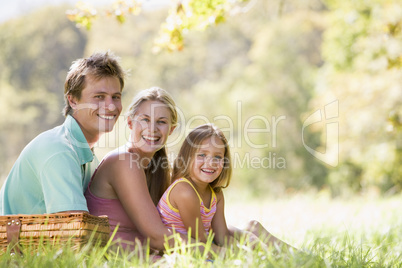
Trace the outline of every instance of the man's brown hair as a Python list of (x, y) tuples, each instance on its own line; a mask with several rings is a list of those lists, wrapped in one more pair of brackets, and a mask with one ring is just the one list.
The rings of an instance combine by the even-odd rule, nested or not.
[(66, 116), (72, 113), (72, 108), (69, 103), (68, 98), (68, 94), (80, 100), (81, 94), (86, 85), (86, 78), (88, 75), (98, 80), (107, 77), (115, 77), (119, 79), (121, 91), (124, 89), (124, 79), (125, 73), (119, 63), (119, 58), (109, 51), (106, 52), (96, 53), (87, 58), (79, 59), (73, 62), (67, 75), (64, 86), (64, 92), (65, 106), (63, 110), (63, 115)]

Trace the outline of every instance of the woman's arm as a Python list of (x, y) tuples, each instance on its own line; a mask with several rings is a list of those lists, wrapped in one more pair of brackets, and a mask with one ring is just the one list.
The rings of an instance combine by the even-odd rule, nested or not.
[(212, 221), (212, 228), (215, 234), (215, 236), (214, 240), (217, 244), (221, 246), (225, 246), (226, 243), (230, 243), (231, 241), (230, 233), (227, 226), (224, 213), (224, 196), (222, 192), (222, 191), (216, 194), (217, 198), (217, 209)]
[(110, 185), (113, 189), (117, 197), (120, 201), (127, 214), (141, 234), (150, 239), (150, 246), (156, 249), (163, 250), (164, 248), (165, 236), (169, 236), (173, 233), (169, 229), (165, 227), (160, 218), (160, 216), (150, 196), (147, 185), (144, 171), (136, 164), (130, 163), (130, 157), (125, 157), (125, 159), (114, 159), (111, 164), (108, 165), (109, 160), (104, 163), (110, 169), (107, 171), (111, 172), (112, 176), (108, 176)]

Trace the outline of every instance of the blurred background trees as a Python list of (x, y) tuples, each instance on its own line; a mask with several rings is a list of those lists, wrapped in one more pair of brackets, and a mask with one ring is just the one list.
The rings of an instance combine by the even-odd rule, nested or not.
[(329, 26), (323, 35), (322, 53), (325, 63), (321, 69), (322, 80), (317, 89), (318, 93), (314, 100), (320, 102), (335, 99), (339, 100), (340, 144), (340, 165), (330, 172), (328, 180), (334, 192), (340, 192), (345, 184), (356, 191), (364, 191), (371, 190), (392, 193), (400, 191), (402, 186), (401, 158), (402, 146), (401, 120), (402, 112), (402, 6), (400, 1), (389, 0), (379, 1), (373, 0), (369, 1), (357, 0), (355, 1), (327, 1), (330, 12), (328, 16)]
[(87, 41), (87, 35), (70, 23), (63, 15), (67, 6), (55, 8), (44, 8), (27, 16), (7, 21), (0, 25), (0, 130), (0, 147), (1, 151), (0, 158), (0, 172), (2, 180), (6, 176), (19, 153), (31, 139), (44, 130), (57, 125), (64, 121), (60, 110), (64, 103), (63, 92), (63, 85), (66, 74), (73, 58), (82, 57)]
[[(402, 110), (401, 106), (402, 96), (402, 8), (398, 0), (365, 0), (343, 1), (297, 0), (256, 1), (239, 1), (233, 6), (215, 14), (213, 23), (204, 29), (180, 31), (181, 41), (169, 50), (166, 44), (159, 46), (159, 52), (155, 54), (155, 47), (172, 14), (186, 14), (187, 6), (173, 10), (165, 8), (143, 10), (134, 16), (126, 15), (122, 24), (106, 16), (100, 16), (91, 22), (91, 31), (76, 27), (74, 22), (69, 21), (65, 13), (71, 6), (46, 7), (23, 17), (7, 21), (0, 25), (0, 101), (1, 105), (0, 128), (0, 177), (4, 179), (21, 150), (36, 134), (62, 123), (63, 91), (64, 78), (72, 61), (97, 51), (110, 49), (120, 56), (124, 67), (131, 70), (124, 91), (124, 108), (139, 90), (153, 86), (159, 86), (171, 92), (184, 117), (169, 144), (170, 152), (176, 152), (186, 131), (198, 124), (210, 121), (222, 128), (230, 141), (235, 168), (232, 188), (248, 189), (251, 195), (268, 193), (278, 195), (303, 190), (326, 191), (334, 196), (359, 192), (391, 193), (400, 192), (402, 184)], [(303, 129), (306, 119), (317, 110), (337, 100), (339, 104), (339, 114), (331, 120), (339, 123), (339, 150), (328, 151), (326, 127), (324, 120)], [(123, 118), (113, 132), (103, 138), (96, 151), (99, 157), (115, 147), (124, 144), (127, 138), (127, 131)], [(332, 155), (339, 160), (335, 167), (322, 162), (306, 150), (304, 143), (317, 151)], [(258, 129), (246, 135), (244, 129)]]

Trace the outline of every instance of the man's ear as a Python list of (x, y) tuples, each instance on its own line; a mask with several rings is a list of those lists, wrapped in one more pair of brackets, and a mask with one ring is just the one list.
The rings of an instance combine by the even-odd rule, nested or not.
[(75, 109), (77, 105), (76, 102), (76, 98), (69, 94), (68, 96), (67, 94), (67, 98), (70, 106), (74, 109)]
[(174, 130), (176, 127), (177, 126), (172, 126), (170, 130), (169, 135), (171, 135)]

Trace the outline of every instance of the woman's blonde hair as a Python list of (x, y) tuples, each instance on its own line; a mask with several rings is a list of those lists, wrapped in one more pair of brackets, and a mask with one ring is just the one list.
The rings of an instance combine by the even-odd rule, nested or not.
[[(165, 146), (164, 146), (154, 154), (148, 166), (145, 171), (149, 192), (154, 203), (156, 205), (169, 185), (170, 181), (170, 167)], [(146, 101), (157, 101), (163, 103), (169, 109), (171, 118), (170, 117), (171, 126), (176, 126), (178, 119), (176, 106), (174, 101), (167, 91), (157, 87), (153, 87), (141, 91), (135, 96), (127, 111), (126, 116), (133, 118), (138, 110), (141, 104)]]
[(221, 174), (214, 181), (210, 183), (211, 186), (215, 192), (220, 192), (222, 188), (226, 188), (229, 184), (231, 179), (232, 169), (231, 159), (229, 145), (227, 140), (222, 131), (213, 124), (205, 124), (199, 126), (190, 132), (186, 138), (183, 143), (176, 159), (173, 166), (172, 182), (182, 177), (187, 178), (191, 178), (190, 174), (191, 168), (194, 162), (195, 158), (197, 152), (204, 140), (214, 136), (218, 138), (223, 142), (225, 150), (224, 157), (223, 162), (224, 160), (223, 168)]

